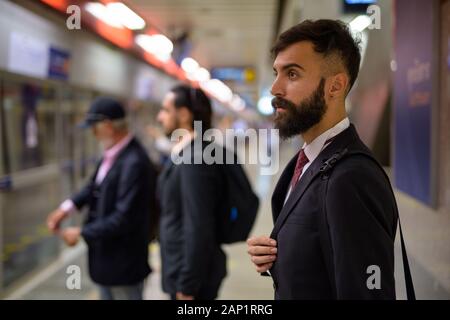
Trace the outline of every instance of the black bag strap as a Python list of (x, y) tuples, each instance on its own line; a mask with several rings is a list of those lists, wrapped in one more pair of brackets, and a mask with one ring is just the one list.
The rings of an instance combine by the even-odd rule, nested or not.
[[(399, 226), (401, 241), (402, 258), (404, 271), (405, 280), (407, 296), (407, 300), (416, 300), (414, 287), (408, 259), (406, 249), (405, 243), (401, 226), (400, 217), (398, 208), (397, 204), (395, 200), (395, 196), (394, 191), (391, 185), (389, 178), (384, 170), (377, 160), (370, 154), (362, 151), (350, 151), (346, 148), (342, 150), (337, 152), (326, 161), (324, 163), (320, 170), (322, 173), (322, 177), (328, 180), (331, 170), (338, 161), (345, 157), (356, 155), (361, 155), (366, 157), (373, 161), (380, 169), (383, 173), (388, 182), (392, 195), (394, 198), (394, 203), (397, 214)], [(326, 222), (326, 214), (324, 211), (325, 215), (323, 224), (327, 223)], [(331, 244), (329, 244), (329, 245), (331, 249)]]
[(334, 299), (337, 299), (337, 292), (335, 276), (333, 264), (333, 252), (331, 242), (330, 235), (328, 227), (326, 209), (326, 197), (328, 186), (329, 179), (327, 178), (330, 176), (322, 175), (322, 180), (324, 180), (320, 185), (319, 193), (323, 195), (322, 197), (322, 206), (317, 218), (318, 219), (319, 237), (320, 244), (322, 248), (323, 257), (331, 288)]

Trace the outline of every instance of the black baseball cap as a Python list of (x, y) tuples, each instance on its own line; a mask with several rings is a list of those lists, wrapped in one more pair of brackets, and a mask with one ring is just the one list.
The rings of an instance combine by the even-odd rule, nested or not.
[(95, 99), (91, 105), (84, 121), (77, 126), (83, 128), (88, 128), (98, 122), (106, 120), (113, 120), (125, 118), (126, 113), (124, 108), (122, 104), (118, 101), (112, 98), (106, 97), (100, 97)]

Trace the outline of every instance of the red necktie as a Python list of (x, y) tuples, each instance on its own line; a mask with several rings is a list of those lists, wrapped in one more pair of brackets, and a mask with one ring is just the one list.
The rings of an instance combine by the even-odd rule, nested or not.
[[(291, 190), (293, 190), (299, 179), (302, 173), (304, 167), (309, 161), (309, 160), (305, 154), (304, 149), (302, 148), (299, 153), (296, 165), (294, 172), (294, 174), (291, 181)], [(324, 146), (327, 146), (327, 144), (333, 141), (335, 137), (332, 137), (325, 141)]]
[(305, 154), (304, 149), (302, 148), (299, 153), (297, 160), (296, 166), (295, 167), (294, 174), (291, 181), (291, 189), (293, 190), (301, 175), (304, 167), (309, 161), (309, 160)]

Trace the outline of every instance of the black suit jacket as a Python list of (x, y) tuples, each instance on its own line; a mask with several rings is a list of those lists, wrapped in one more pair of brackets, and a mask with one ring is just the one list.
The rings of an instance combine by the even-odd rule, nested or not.
[[(395, 200), (387, 180), (378, 165), (364, 155), (355, 155), (344, 158), (337, 162), (329, 177), (326, 198), (322, 189), (324, 181), (318, 172), (323, 163), (339, 150), (346, 148), (350, 151), (356, 151), (371, 154), (368, 149), (359, 138), (353, 124), (334, 139), (319, 155), (302, 176), (285, 204), (283, 205), (296, 162), (297, 154), (289, 163), (282, 174), (273, 194), (272, 203), (274, 230), (272, 237), (276, 236), (278, 249), (277, 258), (271, 270), (274, 283), (276, 299), (395, 299), (394, 266), (394, 242), (397, 220)], [(373, 272), (367, 273), (367, 268), (372, 265), (379, 266), (381, 278), (381, 289), (368, 290), (367, 281)], [(327, 229), (321, 228), (320, 221), (325, 208)]]
[(134, 137), (127, 146), (122, 150), (111, 168), (100, 185), (96, 187), (95, 180), (99, 166), (85, 187), (71, 199), (79, 210), (85, 205), (89, 206), (88, 216), (82, 229), (82, 234), (88, 246), (89, 268), (91, 279), (97, 283), (110, 286), (117, 285), (132, 285), (144, 279), (151, 271), (148, 262), (148, 248), (150, 232), (150, 216), (155, 205), (156, 172), (144, 149)]
[[(218, 239), (216, 216), (221, 209), (221, 196), (224, 190), (221, 166), (216, 164), (208, 165), (204, 163), (194, 164), (195, 151), (193, 142), (182, 150), (191, 149), (191, 164), (175, 164), (169, 159), (158, 179), (158, 195), (161, 209), (160, 224), (160, 245), (162, 268), (162, 283), (164, 291), (171, 294), (178, 292), (191, 295), (198, 299), (214, 299), (217, 295), (221, 283), (226, 274), (226, 257), (220, 246)], [(200, 151), (204, 149), (206, 145), (203, 141), (197, 141), (202, 147)]]

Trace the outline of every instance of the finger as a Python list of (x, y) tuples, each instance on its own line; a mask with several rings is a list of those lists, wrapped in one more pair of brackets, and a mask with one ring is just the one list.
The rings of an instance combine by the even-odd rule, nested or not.
[(261, 236), (257, 237), (248, 238), (247, 243), (249, 246), (276, 246), (276, 242), (275, 240), (270, 238), (271, 237), (264, 236)]
[(53, 233), (57, 233), (57, 232), (59, 229), (59, 224), (52, 222), (48, 225), (48, 226), (51, 232)]
[(256, 268), (257, 272), (262, 273), (268, 271), (271, 267), (272, 269), (273, 263), (267, 263), (269, 264), (257, 265)]
[(252, 256), (252, 258), (251, 259), (254, 264), (259, 265), (263, 264), (270, 263), (276, 260), (276, 256), (272, 255), (267, 255), (265, 256)]
[(276, 247), (262, 246), (250, 246), (248, 249), (248, 254), (253, 255), (268, 255), (275, 254), (277, 253), (277, 249)]
[(47, 224), (52, 223), (54, 220), (54, 215), (52, 214), (50, 214), (48, 215), (46, 220)]
[(59, 228), (59, 224), (57, 224), (53, 222), (48, 226), (51, 232), (55, 234), (58, 232)]

